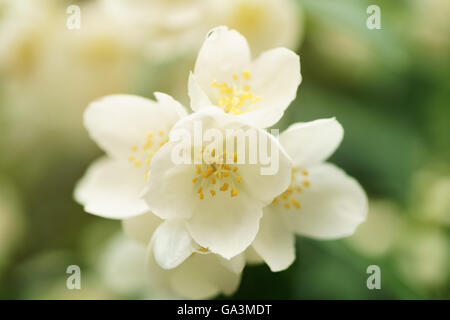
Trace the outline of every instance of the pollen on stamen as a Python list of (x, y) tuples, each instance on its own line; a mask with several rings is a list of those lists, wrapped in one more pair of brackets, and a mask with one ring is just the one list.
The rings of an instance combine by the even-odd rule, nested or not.
[(202, 200), (204, 199), (204, 195), (201, 191), (201, 193), (199, 193), (199, 197), (201, 201)]
[(241, 176), (237, 176), (239, 177), (236, 177), (236, 182), (239, 183), (242, 181), (242, 177)]
[(305, 180), (304, 182), (303, 180), (303, 184), (305, 187), (309, 187), (310, 185), (310, 184), (309, 180)]
[(198, 179), (198, 177), (194, 177), (192, 180), (193, 183), (196, 183)]
[(213, 190), (210, 190), (211, 195), (214, 197), (216, 194), (217, 193)]
[(251, 76), (250, 72), (248, 70), (244, 70), (243, 72), (242, 70), (242, 76), (245, 78), (243, 79), (249, 80)]
[(128, 157), (128, 158), (130, 162), (133, 162), (135, 160), (135, 156), (131, 155)]
[(229, 183), (225, 183), (221, 186), (223, 187), (220, 187), (220, 191), (226, 191), (227, 190), (229, 185), (227, 184)]
[(134, 163), (134, 164), (136, 167), (140, 167), (142, 163), (140, 160), (136, 160)]
[(231, 197), (237, 196), (239, 192), (238, 189), (234, 188), (232, 188), (230, 193), (231, 195)]
[(232, 77), (235, 81), (236, 80), (238, 79), (238, 75), (237, 74), (233, 74)]
[(291, 203), (298, 209), (301, 208), (301, 205), (299, 201), (295, 199), (291, 199)]
[(132, 151), (136, 152), (138, 150), (138, 146), (134, 145), (131, 147)]

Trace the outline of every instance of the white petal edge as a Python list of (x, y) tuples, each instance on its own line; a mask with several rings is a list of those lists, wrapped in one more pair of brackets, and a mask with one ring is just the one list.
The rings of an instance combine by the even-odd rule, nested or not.
[(145, 185), (145, 172), (132, 166), (128, 163), (119, 161), (105, 157), (101, 157), (92, 163), (85, 174), (75, 187), (74, 197), (77, 202), (83, 205), (86, 212), (106, 218), (119, 219), (130, 218), (144, 213), (148, 211), (148, 206), (139, 196)]
[(260, 227), (257, 235), (252, 245), (255, 250), (258, 254), (267, 264), (273, 273), (287, 269), (292, 264), (295, 259), (295, 236), (293, 233), (285, 223), (283, 216), (277, 212), (272, 210), (269, 207), (264, 209), (264, 213), (260, 223)]
[(188, 85), (188, 94), (190, 98), (190, 101), (191, 107), (193, 111), (197, 111), (204, 107), (208, 106), (212, 104), (210, 100), (206, 94), (204, 92), (197, 82), (194, 75), (193, 76), (192, 71), (189, 76)]
[(175, 219), (173, 220), (165, 220), (155, 231), (151, 241), (153, 248), (153, 253), (158, 264), (164, 269), (172, 269), (178, 266), (193, 253), (198, 246), (195, 243), (187, 231), (184, 220)]
[(253, 93), (262, 98), (252, 106), (253, 111), (247, 112), (238, 116), (255, 127), (263, 128), (270, 127), (279, 121), (290, 104), (296, 97), (298, 87), (301, 82), (300, 63), (298, 55), (292, 51), (286, 48), (276, 48), (264, 52), (255, 60), (251, 64), (249, 68), (251, 75), (250, 85)]
[(334, 118), (326, 118), (304, 123), (296, 123), (280, 134), (279, 141), (293, 161), (294, 166), (300, 166), (304, 167), (320, 163), (327, 159), (337, 149), (343, 138), (344, 131), (340, 123)]

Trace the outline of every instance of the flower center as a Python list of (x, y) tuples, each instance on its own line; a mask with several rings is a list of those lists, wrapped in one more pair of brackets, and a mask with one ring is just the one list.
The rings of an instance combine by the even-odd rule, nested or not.
[(206, 159), (200, 164), (195, 165), (196, 176), (192, 180), (195, 186), (200, 199), (203, 200), (205, 197), (205, 193), (209, 193), (211, 197), (215, 197), (218, 192), (225, 192), (229, 191), (231, 197), (239, 195), (238, 184), (242, 182), (242, 178), (237, 171), (239, 171), (238, 167), (235, 163), (237, 162), (237, 157), (236, 153), (227, 156), (226, 151), (221, 154), (216, 154), (216, 150), (214, 148), (211, 153), (206, 153)]
[(164, 131), (159, 131), (157, 136), (154, 135), (153, 131), (149, 131), (146, 136), (146, 141), (140, 146), (134, 144), (131, 148), (132, 154), (127, 158), (134, 166), (138, 168), (142, 166), (145, 166), (147, 170), (145, 176), (147, 181), (150, 170), (150, 164), (152, 159), (154, 155), (168, 140), (167, 136), (166, 136)]
[(309, 173), (307, 170), (302, 170), (301, 173), (303, 178), (300, 182), (295, 175), (298, 169), (293, 167), (292, 172), (291, 185), (281, 194), (273, 199), (272, 204), (278, 204), (283, 205), (284, 209), (289, 209), (292, 207), (299, 209), (301, 208), (301, 204), (298, 198), (299, 194), (302, 193), (304, 187), (308, 188), (310, 186), (310, 182), (307, 177)]
[(262, 98), (259, 96), (255, 96), (253, 92), (251, 92), (251, 88), (248, 82), (251, 77), (249, 70), (243, 70), (240, 78), (238, 74), (233, 74), (232, 76), (233, 80), (231, 86), (225, 82), (221, 83), (214, 80), (210, 83), (212, 87), (218, 90), (219, 94), (217, 100), (217, 105), (223, 109), (227, 113), (242, 114), (240, 113), (252, 111), (251, 106)]

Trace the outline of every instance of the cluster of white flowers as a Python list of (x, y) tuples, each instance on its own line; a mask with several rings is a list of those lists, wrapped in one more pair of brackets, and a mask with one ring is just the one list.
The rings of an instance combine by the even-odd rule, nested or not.
[[(188, 89), (193, 113), (189, 115), (182, 105), (166, 94), (155, 93), (156, 101), (129, 95), (112, 95), (91, 103), (84, 114), (84, 123), (91, 137), (108, 154), (91, 165), (75, 189), (75, 198), (89, 213), (108, 218), (121, 219), (126, 233), (147, 247), (147, 267), (153, 284), (168, 287), (179, 295), (191, 298), (208, 298), (220, 293), (231, 294), (238, 288), (241, 273), (246, 263), (265, 261), (272, 271), (280, 271), (289, 267), (295, 259), (295, 233), (322, 239), (349, 236), (365, 218), (368, 204), (365, 193), (356, 181), (334, 166), (324, 162), (337, 148), (343, 137), (343, 128), (334, 118), (294, 124), (277, 138), (263, 130), (278, 122), (289, 105), (295, 98), (301, 80), (299, 56), (284, 47), (263, 52), (257, 58), (252, 60), (248, 43), (241, 34), (226, 27), (217, 27), (209, 32), (200, 50), (194, 69), (189, 78)], [(239, 163), (233, 154), (231, 163), (223, 162), (225, 151), (208, 149), (209, 158), (200, 162), (176, 164), (171, 157), (178, 144), (174, 132), (181, 129), (194, 135), (196, 122), (206, 129), (213, 128), (225, 133), (229, 129), (245, 131), (251, 129), (259, 133), (258, 139), (267, 138), (277, 150), (279, 168), (274, 174), (266, 175), (261, 174), (262, 163)]]

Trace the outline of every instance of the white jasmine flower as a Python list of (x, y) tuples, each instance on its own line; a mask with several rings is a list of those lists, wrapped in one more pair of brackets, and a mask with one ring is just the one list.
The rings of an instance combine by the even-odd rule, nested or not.
[(282, 116), (285, 110), (296, 96), (297, 88), (301, 81), (299, 57), (293, 52), (285, 48), (277, 48), (264, 52), (256, 59), (252, 61), (249, 47), (245, 38), (235, 30), (230, 30), (223, 26), (210, 31), (199, 52), (193, 73), (189, 78), (189, 95), (191, 99), (191, 106), (194, 112), (212, 104), (218, 107), (226, 113), (230, 113), (252, 125), (261, 128), (268, 127), (276, 123)]
[(110, 95), (90, 104), (84, 114), (84, 123), (92, 139), (108, 154), (94, 162), (88, 169), (86, 174), (78, 184), (75, 191), (75, 199), (82, 204), (87, 212), (104, 217), (121, 219), (141, 214), (147, 212), (148, 208), (144, 201), (139, 197), (146, 183), (152, 157), (156, 152), (168, 139), (168, 132), (177, 121), (186, 115), (183, 106), (169, 96), (161, 93), (155, 93), (156, 101), (130, 95)]
[(195, 299), (203, 299), (213, 297), (220, 293), (230, 295), (236, 290), (240, 282), (240, 276), (245, 263), (244, 254), (238, 255), (229, 260), (211, 252), (197, 244), (188, 233), (185, 222), (179, 219), (164, 221), (152, 214), (148, 213), (124, 220), (123, 225), (126, 232), (133, 239), (148, 247), (147, 258), (147, 266), (150, 282), (153, 287), (163, 291), (169, 290), (175, 294), (183, 297)]
[(328, 239), (344, 237), (353, 234), (357, 226), (365, 220), (368, 209), (368, 203), (367, 198), (363, 190), (356, 180), (348, 176), (340, 169), (331, 164), (324, 162), (335, 150), (341, 142), (343, 135), (343, 130), (340, 124), (332, 118), (303, 123), (295, 123), (280, 135), (280, 142), (292, 160), (293, 166), (290, 186), (280, 195), (274, 198), (273, 203), (265, 208), (259, 231), (252, 245), (255, 250), (266, 262), (273, 271), (279, 271), (288, 267), (295, 260), (295, 240), (294, 233), (320, 239)]
[[(256, 235), (263, 208), (288, 187), (290, 181), (291, 171), (290, 161), (279, 146), (278, 141), (272, 136), (260, 129), (253, 129), (234, 116), (218, 111), (215, 107), (193, 114), (177, 123), (172, 130), (169, 142), (160, 149), (153, 159), (147, 188), (143, 196), (152, 212), (164, 219), (186, 219), (186, 227), (195, 242), (212, 252), (219, 254), (228, 259), (244, 251), (251, 243)], [(231, 129), (238, 139), (245, 138), (244, 132), (254, 131), (256, 139), (251, 145), (259, 149), (255, 151), (261, 154), (260, 145), (264, 139), (271, 145), (271, 158), (278, 160), (278, 171), (268, 175), (262, 175), (261, 170), (265, 168), (260, 158), (255, 160), (255, 164), (243, 164), (240, 157), (249, 158), (250, 143), (245, 140), (246, 154), (238, 155), (236, 151), (223, 148), (202, 149), (201, 142), (196, 141), (195, 132), (197, 123), (205, 133), (210, 129), (218, 131), (223, 135), (223, 145), (229, 147), (234, 137), (226, 132)], [(194, 152), (189, 157), (190, 163), (176, 164), (171, 158), (180, 145), (175, 136), (178, 132), (187, 132)]]

